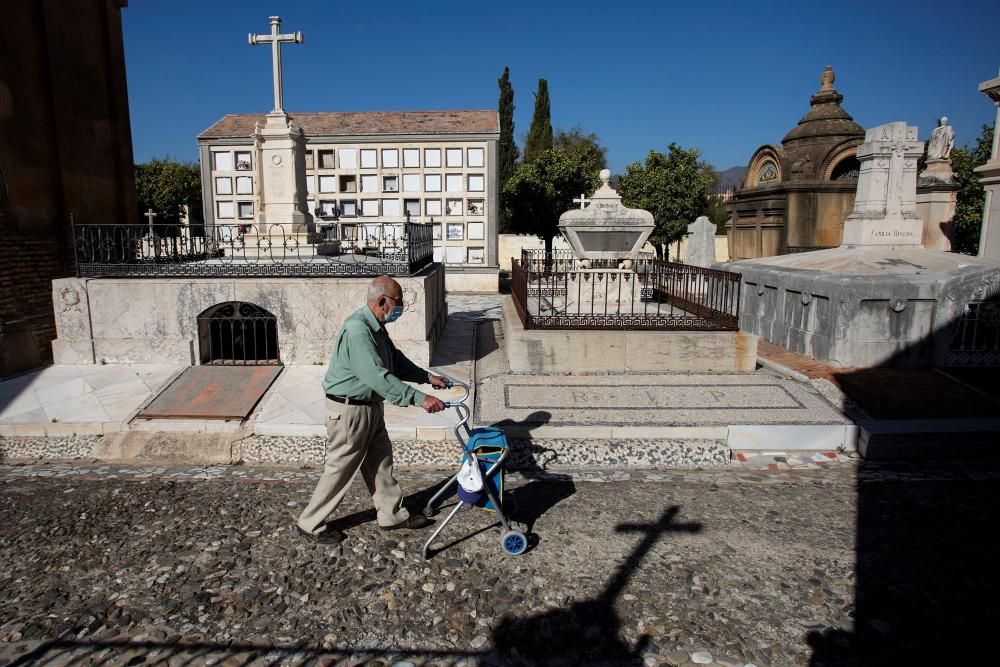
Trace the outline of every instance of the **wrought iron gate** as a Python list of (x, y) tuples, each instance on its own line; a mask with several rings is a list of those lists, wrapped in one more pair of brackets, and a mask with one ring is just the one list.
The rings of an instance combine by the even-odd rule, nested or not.
[(201, 360), (203, 364), (230, 365), (276, 365), (280, 363), (279, 356), (276, 317), (266, 310), (253, 304), (238, 302), (230, 302), (211, 307), (198, 317), (199, 335), (201, 342)]

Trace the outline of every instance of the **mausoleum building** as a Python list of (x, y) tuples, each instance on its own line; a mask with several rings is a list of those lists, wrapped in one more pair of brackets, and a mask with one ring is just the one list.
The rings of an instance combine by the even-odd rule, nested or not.
[[(293, 134), (301, 138), (305, 178), (304, 191), (295, 195), (311, 219), (309, 230), (334, 229), (346, 252), (352, 250), (350, 240), (364, 238), (356, 232), (365, 225), (402, 224), (405, 220), (433, 224), (434, 260), (446, 264), (448, 289), (458, 291), (497, 291), (499, 271), (497, 245), (498, 195), (497, 151), (500, 122), (496, 110), (465, 111), (287, 113)], [(228, 114), (198, 136), (202, 170), (204, 214), (208, 224), (260, 223), (270, 165), (262, 164), (260, 143), (255, 137), (266, 122), (265, 114)]]
[(840, 105), (844, 97), (833, 88), (835, 74), (829, 65), (821, 75), (821, 89), (810, 98), (811, 109), (782, 140), (780, 145), (771, 144), (760, 147), (751, 158), (742, 187), (727, 204), (731, 219), (728, 233), (730, 257), (735, 260), (777, 255), (840, 246), (844, 220), (852, 210), (860, 163), (855, 153), (864, 140), (865, 131)]

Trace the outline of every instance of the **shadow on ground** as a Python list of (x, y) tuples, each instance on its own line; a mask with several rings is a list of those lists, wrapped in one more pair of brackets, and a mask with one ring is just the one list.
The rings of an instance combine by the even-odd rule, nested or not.
[[(995, 472), (995, 442), (964, 442), (954, 434), (924, 455), (915, 447), (909, 454), (948, 462), (932, 466), (899, 464), (860, 467), (857, 484), (856, 578), (853, 628), (828, 628), (810, 633), (807, 639), (813, 650), (811, 666), (926, 664), (992, 664), (996, 662), (995, 632), (1000, 622), (1000, 543), (997, 538), (1000, 523), (1000, 482), (976, 474), (974, 467), (959, 471), (948, 466), (958, 460), (985, 458)], [(991, 375), (980, 371), (947, 376), (934, 369), (912, 369), (916, 359), (926, 359), (935, 346), (947, 345), (950, 359), (962, 358), (972, 367), (993, 364), (1000, 335), (1000, 294), (997, 286), (978, 285), (960, 318), (947, 322), (897, 352), (880, 367), (846, 372), (834, 378), (870, 415), (887, 419), (949, 418), (957, 420), (1000, 416), (1000, 404), (988, 394), (996, 387), (996, 367)], [(986, 387), (973, 387), (963, 382), (991, 377)], [(887, 477), (876, 472), (895, 472)]]
[(494, 633), (494, 648), (501, 660), (528, 665), (557, 660), (561, 663), (576, 664), (610, 663), (615, 664), (642, 664), (641, 655), (648, 641), (645, 635), (636, 646), (629, 647), (620, 638), (621, 621), (614, 608), (614, 603), (639, 568), (643, 559), (661, 537), (670, 532), (700, 532), (701, 523), (675, 523), (681, 508), (674, 506), (666, 509), (654, 524), (619, 524), (615, 529), (616, 534), (643, 533), (644, 537), (628, 557), (616, 570), (599, 597), (574, 603), (568, 608), (526, 617), (511, 615), (502, 618)]
[(934, 472), (915, 466), (893, 466), (900, 476), (897, 481), (859, 470), (856, 579), (854, 629), (829, 628), (811, 633), (807, 639), (813, 650), (812, 667), (851, 665), (943, 664), (991, 664), (996, 661), (995, 633), (1000, 624), (1000, 546), (996, 537), (1000, 522), (1000, 480), (976, 480), (976, 473), (953, 475), (953, 479), (918, 481), (906, 477), (932, 476)]

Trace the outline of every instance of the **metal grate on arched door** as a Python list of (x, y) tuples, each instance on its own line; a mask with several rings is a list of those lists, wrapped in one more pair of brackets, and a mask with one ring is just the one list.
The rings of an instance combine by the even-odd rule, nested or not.
[(202, 364), (227, 365), (276, 365), (280, 363), (276, 317), (266, 310), (253, 304), (238, 302), (229, 302), (211, 307), (198, 316), (198, 323)]

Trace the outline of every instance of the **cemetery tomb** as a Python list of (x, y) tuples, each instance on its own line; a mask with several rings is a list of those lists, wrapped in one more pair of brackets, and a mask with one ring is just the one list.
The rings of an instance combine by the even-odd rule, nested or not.
[(1000, 300), (1000, 263), (923, 247), (924, 227), (917, 204), (917, 159), (923, 152), (923, 143), (917, 140), (917, 128), (896, 122), (869, 129), (857, 153), (861, 166), (853, 212), (843, 222), (843, 244), (837, 248), (729, 263), (724, 269), (742, 274), (740, 327), (778, 346), (831, 364), (845, 367), (993, 365), (1000, 363), (1000, 337), (988, 314)]
[(513, 369), (532, 372), (715, 370), (753, 370), (756, 359), (756, 337), (737, 331), (739, 278), (723, 271), (662, 261), (638, 252), (654, 228), (650, 212), (624, 207), (617, 192), (610, 187), (610, 170), (601, 171), (602, 186), (589, 199), (583, 196), (576, 200), (581, 206), (560, 216), (559, 227), (573, 251), (523, 251), (520, 259), (512, 262), (512, 297), (504, 299), (504, 342)]

